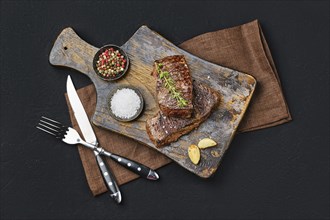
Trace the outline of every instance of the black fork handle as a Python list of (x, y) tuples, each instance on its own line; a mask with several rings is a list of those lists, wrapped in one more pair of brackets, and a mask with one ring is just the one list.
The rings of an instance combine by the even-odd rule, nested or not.
[(116, 180), (114, 176), (110, 170), (107, 166), (105, 162), (101, 157), (97, 151), (94, 151), (98, 165), (102, 174), (103, 178), (108, 189), (111, 193), (110, 196), (118, 203), (120, 203), (122, 199), (121, 194), (121, 193), (117, 184)]

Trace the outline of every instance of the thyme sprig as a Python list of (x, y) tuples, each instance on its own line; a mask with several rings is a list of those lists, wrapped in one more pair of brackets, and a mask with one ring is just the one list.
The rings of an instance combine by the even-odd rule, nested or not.
[(160, 62), (157, 66), (157, 71), (159, 75), (160, 79), (164, 80), (164, 85), (169, 91), (172, 97), (175, 98), (179, 106), (182, 107), (186, 106), (188, 103), (188, 101), (182, 97), (181, 93), (180, 92), (176, 90), (175, 83), (173, 79), (168, 71), (163, 71), (160, 69), (164, 66)]

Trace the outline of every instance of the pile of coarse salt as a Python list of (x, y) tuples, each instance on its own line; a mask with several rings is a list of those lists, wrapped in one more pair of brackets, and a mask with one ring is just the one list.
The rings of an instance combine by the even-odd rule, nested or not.
[(128, 119), (132, 117), (136, 114), (140, 107), (141, 103), (140, 97), (138, 95), (133, 89), (126, 88), (122, 88), (117, 90), (112, 97), (111, 102), (111, 110), (113, 114), (117, 117), (124, 119)]

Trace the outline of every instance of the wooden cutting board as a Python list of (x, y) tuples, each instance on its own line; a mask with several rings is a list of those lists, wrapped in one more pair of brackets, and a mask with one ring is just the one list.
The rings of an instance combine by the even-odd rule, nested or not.
[[(69, 67), (77, 70), (88, 76), (95, 85), (97, 93), (97, 106), (92, 121), (95, 125), (114, 131), (138, 141), (164, 154), (183, 167), (201, 177), (208, 178), (216, 171), (223, 156), (233, 138), (239, 124), (247, 108), (253, 94), (257, 81), (251, 76), (241, 72), (210, 63), (191, 54), (177, 47), (157, 33), (151, 30), (146, 26), (141, 26), (134, 34), (121, 48), (125, 50), (130, 60), (130, 67), (125, 77), (114, 82), (106, 82), (99, 78), (94, 71), (92, 65), (93, 58), (98, 49), (82, 40), (71, 27), (64, 29), (57, 38), (49, 56), (49, 60), (52, 65)], [(201, 124), (198, 128), (183, 136), (177, 141), (162, 148), (156, 148), (146, 132), (146, 120), (156, 114), (159, 110), (156, 98), (156, 81), (151, 75), (154, 60), (177, 54), (184, 55), (188, 64), (193, 79), (204, 83), (221, 93), (221, 101), (218, 107), (205, 122)], [(111, 117), (108, 110), (108, 94), (119, 85), (132, 85), (139, 89), (144, 97), (145, 105), (141, 116), (133, 122), (119, 122)], [(192, 144), (197, 144), (199, 140), (206, 137), (210, 137), (218, 143), (215, 147), (201, 150), (201, 159), (198, 165), (193, 165), (188, 156), (188, 147)]]

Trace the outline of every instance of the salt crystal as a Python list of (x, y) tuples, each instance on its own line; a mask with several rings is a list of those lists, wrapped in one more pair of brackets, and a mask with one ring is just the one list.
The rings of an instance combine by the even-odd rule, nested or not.
[(122, 118), (127, 119), (132, 117), (136, 114), (140, 107), (141, 103), (141, 101), (138, 95), (134, 90), (128, 88), (124, 88), (122, 89), (118, 89), (114, 94), (111, 100), (111, 110), (114, 115), (120, 118)]

